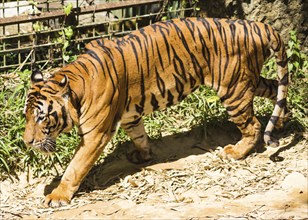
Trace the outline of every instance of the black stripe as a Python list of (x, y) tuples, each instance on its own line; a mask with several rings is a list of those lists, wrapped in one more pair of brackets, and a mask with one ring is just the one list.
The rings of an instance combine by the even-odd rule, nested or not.
[(129, 82), (128, 78), (128, 74), (127, 70), (126, 63), (123, 51), (121, 47), (120, 46), (116, 47), (116, 48), (120, 54), (122, 59), (123, 66), (121, 67), (123, 67), (123, 71), (125, 78), (126, 85), (125, 86), (125, 105), (123, 106), (127, 106), (127, 109), (129, 109), (129, 106), (127, 105), (128, 101), (131, 101), (128, 98)]
[(236, 118), (234, 117), (242, 116), (250, 107), (251, 109), (251, 105), (249, 102), (248, 104), (243, 107), (243, 108), (238, 111), (237, 112), (236, 114), (232, 115), (229, 113), (230, 116)]
[(209, 40), (211, 40), (211, 27), (209, 23), (206, 19), (201, 18), (197, 20), (201, 20), (202, 23), (206, 30), (208, 34)]
[(253, 43), (255, 62), (256, 65), (254, 66), (253, 70), (257, 69), (257, 73), (256, 71), (252, 71), (252, 73), (257, 74), (259, 74), (261, 72), (259, 63), (258, 59), (259, 57), (258, 53), (258, 49), (255, 39), (255, 35), (253, 34), (251, 34), (252, 43)]
[(143, 52), (143, 48), (141, 42), (141, 41), (138, 35), (130, 34), (129, 37), (129, 39), (136, 40), (138, 44), (141, 51), (142, 54)]
[(176, 86), (176, 90), (179, 95), (178, 96), (178, 101), (181, 101), (183, 99), (182, 96), (183, 98), (184, 86), (183, 84), (178, 77), (174, 74), (173, 75), (175, 80)]
[(140, 108), (139, 109), (138, 113), (141, 115), (143, 113), (144, 109), (145, 99), (146, 99), (145, 92), (145, 86), (144, 75), (142, 71), (141, 72), (140, 86), (141, 92), (140, 90), (141, 94), (141, 99), (139, 105)]
[(141, 118), (142, 117), (138, 118), (134, 121), (129, 122), (125, 124), (120, 125), (126, 130), (129, 130), (130, 129), (138, 126), (140, 122)]
[(102, 47), (104, 46), (104, 42), (103, 39), (96, 39), (97, 44)]
[(207, 64), (207, 68), (208, 67), (210, 72), (212, 71), (211, 68), (212, 70), (211, 63), (211, 58), (209, 49), (206, 44), (206, 42), (198, 27), (197, 28), (198, 34), (200, 42), (201, 42), (202, 48), (202, 53), (203, 57), (205, 60)]
[(44, 87), (44, 89), (42, 91), (46, 92), (53, 95), (57, 94), (59, 91), (54, 89), (50, 86), (46, 84)]
[(275, 125), (279, 119), (279, 117), (277, 116), (271, 116), (270, 121)]
[(102, 70), (104, 70), (104, 66), (101, 60), (97, 54), (93, 51), (92, 50), (88, 50), (86, 53), (92, 57), (94, 59), (100, 64)]
[[(218, 48), (216, 38), (214, 37), (211, 42), (213, 43), (214, 49), (216, 56), (218, 55)], [(212, 35), (215, 36), (214, 30), (211, 28)]]
[(288, 59), (284, 59), (286, 60), (278, 61), (277, 64), (283, 68), (286, 67), (287, 63), (288, 65)]
[(145, 54), (146, 62), (148, 77), (150, 74), (150, 66), (149, 55), (148, 46), (148, 42), (147, 35), (145, 34), (143, 29), (141, 30), (140, 31), (141, 35), (142, 33), (143, 39), (143, 43), (145, 50)]
[(135, 58), (135, 59), (137, 63), (138, 72), (140, 72), (139, 60), (138, 56), (139, 57), (136, 47), (134, 43), (134, 42), (131, 41), (131, 44)]
[(247, 82), (247, 83), (244, 88), (242, 88), (240, 93), (235, 97), (233, 101), (240, 100), (242, 100), (245, 95), (247, 91), (248, 90), (252, 87), (251, 85), (251, 81)]
[(157, 86), (163, 98), (165, 97), (165, 94), (166, 88), (164, 80), (161, 78), (155, 65), (156, 80)]
[(246, 127), (252, 122), (253, 118), (254, 117), (249, 117), (251, 118), (248, 118), (244, 125), (244, 128), (248, 128)]
[[(196, 81), (192, 75), (191, 74), (189, 78), (190, 82), (190, 87), (192, 90), (196, 89)], [(202, 77), (203, 80), (201, 81), (202, 83), (200, 84), (204, 84), (203, 83), (204, 79)]]
[(138, 139), (143, 139), (145, 137), (142, 133), (142, 135), (132, 138), (133, 142), (134, 141)]
[[(223, 30), (223, 39), (224, 43), (223, 44), (225, 49), (226, 55), (225, 59), (223, 60), (225, 61), (223, 75), (223, 80), (226, 75), (227, 70), (229, 63), (229, 58), (230, 56), (228, 48), (228, 42), (227, 38), (228, 38), (226, 35), (226, 31), (224, 27)], [(233, 48), (233, 45), (232, 46)]]
[[(223, 58), (222, 60), (222, 58), (219, 58), (218, 65), (218, 78), (216, 82), (217, 86), (216, 88), (218, 92), (220, 89), (220, 87), (222, 75), (221, 67)], [(221, 47), (219, 47), (219, 57), (221, 57)]]
[[(109, 102), (110, 106), (112, 104), (114, 96), (115, 96), (115, 92), (116, 88), (114, 80), (112, 76), (110, 64), (109, 66), (108, 63), (106, 59), (103, 60), (105, 60), (105, 64), (107, 68), (108, 76), (109, 76), (108, 80), (110, 80), (112, 84), (112, 89), (113, 89), (111, 93), (112, 94), (110, 99)], [(110, 58), (113, 69), (113, 73), (116, 73), (116, 67), (115, 69), (114, 59)], [(117, 74), (113, 74), (117, 77), (118, 77)]]
[(159, 46), (156, 40), (156, 49), (157, 51), (156, 56), (158, 56), (160, 63), (161, 66), (164, 71), (164, 66), (162, 57), (160, 51)]
[(277, 102), (277, 104), (280, 108), (284, 108), (286, 105), (286, 98), (282, 99)]
[[(77, 69), (79, 73), (82, 73), (82, 71), (81, 71), (79, 66), (81, 65), (76, 65), (79, 63), (73, 62), (72, 65)], [(86, 73), (88, 73), (87, 71)], [(76, 73), (75, 72), (75, 74), (76, 74)]]
[[(235, 75), (236, 78), (234, 78), (234, 83), (231, 84), (231, 83), (229, 83), (227, 91), (225, 95), (221, 96), (221, 98), (220, 98), (222, 102), (223, 102), (228, 99), (232, 97), (232, 96), (236, 90), (239, 84), (239, 79), (241, 75), (240, 72), (238, 74), (234, 74), (232, 74), (232, 78), (233, 80), (234, 75)], [(244, 89), (246, 90), (244, 90), (242, 89), (241, 91), (244, 95), (247, 90), (248, 85), (248, 83)], [(233, 81), (231, 79), (231, 82)], [(240, 96), (243, 97), (243, 95)]]
[(170, 91), (169, 89), (168, 91), (167, 95), (168, 94), (167, 98), (168, 104), (167, 102), (167, 107), (170, 106), (172, 106), (174, 104), (173, 101), (174, 97)]
[(48, 115), (53, 109), (53, 101), (51, 100), (48, 106)]
[(174, 48), (172, 46), (172, 50), (174, 55), (173, 58), (174, 56), (173, 63), (175, 72), (186, 82), (187, 82), (187, 78), (185, 72), (185, 68), (183, 62), (177, 54)]
[(239, 102), (235, 105), (228, 105), (226, 108), (227, 111), (230, 112), (235, 110), (242, 104)]
[(173, 25), (176, 31), (178, 36), (179, 36), (179, 41), (180, 39), (182, 43), (186, 50), (189, 55), (190, 52), (190, 47), (187, 42), (185, 36), (182, 31), (182, 29), (178, 27), (174, 22)]
[(63, 122), (63, 124), (60, 130), (61, 133), (65, 128), (66, 128), (68, 124), (67, 123), (67, 113), (64, 105), (63, 107), (62, 105), (61, 110)]
[(268, 51), (267, 51), (265, 46), (263, 37), (261, 33), (261, 30), (258, 24), (254, 23), (253, 22), (254, 29), (257, 34), (257, 36), (259, 36), (261, 42), (262, 50), (263, 57), (264, 61), (266, 59), (268, 55)]
[(234, 48), (234, 45), (236, 33), (236, 24), (235, 26), (234, 22), (231, 22), (229, 26), (232, 38), (231, 37), (232, 43), (232, 48)]
[(223, 37), (222, 36), (222, 30), (223, 28), (220, 22), (220, 19), (218, 18), (214, 18), (213, 20), (215, 25), (216, 25), (218, 31), (222, 40)]
[[(96, 66), (91, 59), (90, 59), (86, 57), (82, 57), (91, 63), (94, 68), (97, 74), (98, 72), (99, 74), (99, 72)], [(90, 72), (90, 71), (89, 70), (89, 72)]]
[(154, 94), (152, 92), (151, 94), (151, 104), (153, 107), (153, 111), (157, 110), (158, 108), (159, 110), (159, 104)]
[(288, 78), (288, 74), (285, 74), (282, 79), (279, 80), (279, 85), (284, 85), (284, 86), (288, 85), (289, 81)]
[(76, 62), (84, 69), (86, 73), (89, 73), (89, 69), (88, 69), (87, 65), (82, 62), (78, 60)]
[(191, 35), (194, 41), (195, 41), (195, 34), (194, 36), (195, 30), (195, 26), (194, 22), (193, 22), (189, 19), (181, 19), (183, 20)]
[(51, 113), (50, 112), (49, 117), (53, 117), (55, 122), (56, 122), (53, 126), (49, 126), (51, 121), (51, 120), (48, 122), (47, 127), (48, 127), (51, 132), (51, 130), (54, 131), (57, 127), (59, 131), (60, 134), (61, 130), (61, 129), (58, 128), (59, 124), (59, 119), (58, 115), (56, 111), (55, 111)]
[(168, 40), (163, 30), (167, 29), (166, 28), (162, 28), (160, 25), (159, 28), (160, 26), (159, 31), (162, 36), (167, 50), (168, 60), (170, 63), (170, 49)]

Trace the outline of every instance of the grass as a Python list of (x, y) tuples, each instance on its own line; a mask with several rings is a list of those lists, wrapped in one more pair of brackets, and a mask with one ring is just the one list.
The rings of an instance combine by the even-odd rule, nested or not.
[[(0, 179), (11, 177), (20, 171), (32, 171), (35, 176), (43, 176), (52, 173), (61, 174), (72, 157), (74, 149), (78, 145), (79, 139), (75, 129), (69, 134), (61, 134), (57, 141), (57, 153), (48, 156), (34, 150), (27, 148), (22, 141), (25, 121), (23, 114), (23, 110), (25, 101), (27, 88), (29, 87), (29, 79), (30, 71), (26, 70), (12, 74), (6, 74), (0, 75)], [(200, 87), (196, 92), (190, 95), (182, 102), (165, 110), (152, 113), (144, 118), (147, 132), (151, 138), (159, 138), (164, 135), (182, 132), (204, 123), (217, 123), (227, 120), (227, 115), (214, 91), (205, 87)], [(299, 126), (288, 129), (302, 130), (308, 128), (307, 113), (307, 103), (308, 99), (307, 84), (307, 76), (308, 64), (307, 57), (301, 53), (299, 43), (296, 37), (296, 32), (291, 32), (288, 44), (288, 56), (290, 60), (289, 68), (291, 76), (290, 87), (288, 93), (288, 104), (292, 114), (291, 121), (296, 121)], [(260, 98), (255, 98), (255, 109), (257, 116), (261, 117), (270, 115), (272, 111), (273, 107), (270, 101)], [(266, 64), (263, 69), (262, 75), (271, 78), (276, 78), (276, 69), (275, 59), (270, 59)], [(123, 142), (129, 140), (124, 131), (120, 129), (117, 135), (112, 141), (113, 146)], [(106, 155), (102, 155), (102, 160), (105, 156)]]

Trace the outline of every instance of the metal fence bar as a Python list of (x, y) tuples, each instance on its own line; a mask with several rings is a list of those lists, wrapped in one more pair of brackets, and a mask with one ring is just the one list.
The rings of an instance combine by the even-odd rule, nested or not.
[[(96, 12), (108, 11), (130, 7), (135, 7), (150, 4), (163, 2), (163, 0), (130, 0), (132, 1), (116, 2), (110, 2), (103, 4), (91, 6), (89, 6), (85, 8), (73, 8), (72, 13), (81, 15)], [(4, 18), (0, 18), (0, 26), (14, 24), (29, 22), (33, 22), (43, 20), (55, 18), (63, 16), (64, 18), (65, 14), (62, 10), (55, 10), (57, 11), (50, 12), (46, 12), (42, 13), (39, 15), (23, 15), (12, 17)]]
[[(76, 8), (72, 9), (71, 15), (75, 19), (74, 24), (66, 24), (67, 18), (62, 10), (56, 10), (52, 11), (49, 4), (53, 2), (59, 3), (59, 1), (45, 0), (41, 0), (39, 4), (46, 3), (47, 12), (42, 12), (38, 15), (24, 15), (7, 18), (0, 18), (0, 26), (2, 29), (3, 36), (0, 35), (0, 72), (14, 68), (19, 70), (23, 67), (29, 66), (33, 64), (41, 64), (44, 66), (48, 63), (55, 65), (62, 60), (64, 63), (63, 54), (67, 52), (59, 38), (64, 36), (58, 33), (62, 33), (70, 25), (74, 28), (74, 38), (70, 39), (69, 41), (73, 48), (78, 48), (78, 52), (88, 41), (99, 38), (109, 38), (120, 37), (131, 32), (131, 31), (152, 23), (154, 18), (162, 15), (177, 16), (182, 16), (187, 12), (195, 11), (193, 7), (185, 8), (182, 7), (182, 0), (131, 0), (116, 2), (109, 2), (102, 4)], [(167, 11), (161, 11), (162, 6), (167, 2), (175, 5), (175, 7), (169, 7)], [(7, 35), (15, 24), (17, 28), (17, 34)], [(22, 25), (30, 26), (31, 31), (22, 32)], [(153, 12), (151, 10), (154, 4), (158, 5), (160, 10)], [(42, 29), (34, 29), (33, 24), (42, 25)], [(110, 11), (112, 16), (116, 14), (119, 16), (114, 18), (109, 16)], [(105, 21), (98, 16), (105, 16)], [(84, 19), (92, 19), (87, 23)], [(76, 6), (80, 2), (76, 0)], [(23, 3), (18, 2), (19, 6)], [(74, 54), (80, 53), (75, 51)]]

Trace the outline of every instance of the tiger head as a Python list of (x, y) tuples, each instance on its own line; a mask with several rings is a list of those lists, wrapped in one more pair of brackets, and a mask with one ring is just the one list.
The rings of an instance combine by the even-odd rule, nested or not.
[(36, 71), (31, 74), (31, 86), (29, 90), (25, 106), (24, 112), (26, 119), (26, 124), (23, 139), (26, 145), (32, 146), (40, 150), (45, 153), (50, 153), (55, 151), (56, 145), (56, 137), (62, 132), (67, 132), (71, 130), (73, 126), (73, 122), (70, 116), (68, 108), (70, 96), (69, 81), (67, 76), (59, 74), (53, 76), (45, 81), (41, 72)]

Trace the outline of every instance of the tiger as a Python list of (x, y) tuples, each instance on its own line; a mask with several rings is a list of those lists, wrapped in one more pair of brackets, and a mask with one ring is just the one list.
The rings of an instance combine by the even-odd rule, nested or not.
[[(264, 132), (263, 138), (266, 145), (276, 147), (280, 144), (271, 135), (273, 129), (286, 115), (286, 103), (288, 83), (288, 60), (284, 44), (280, 35), (267, 24), (247, 20), (192, 17), (190, 18), (181, 18), (158, 22), (132, 32), (125, 36), (109, 40), (105, 39), (94, 39), (86, 45), (84, 53), (80, 54), (76, 60), (64, 66), (46, 79), (40, 70), (33, 71), (30, 77), (31, 85), (28, 92), (25, 107), (26, 124), (23, 139), (26, 144), (49, 154), (56, 150), (56, 137), (63, 132), (68, 132), (77, 125), (80, 142), (57, 187), (45, 197), (44, 206), (58, 207), (69, 203), (85, 177), (108, 143), (120, 127), (124, 129), (136, 147), (132, 157), (141, 162), (151, 160), (150, 142), (145, 130), (142, 117), (154, 111), (176, 104), (202, 85), (213, 88), (219, 97), (231, 120), (241, 132), (242, 138), (235, 144), (229, 144), (222, 149), (221, 156), (226, 159), (244, 159), (255, 146), (261, 135), (261, 126), (253, 111), (253, 100), (256, 95), (270, 99), (276, 104)], [(278, 67), (277, 79), (266, 79), (260, 75), (263, 64), (273, 53)]]

